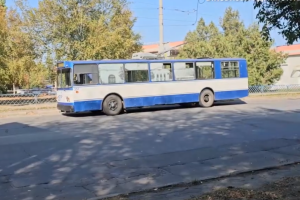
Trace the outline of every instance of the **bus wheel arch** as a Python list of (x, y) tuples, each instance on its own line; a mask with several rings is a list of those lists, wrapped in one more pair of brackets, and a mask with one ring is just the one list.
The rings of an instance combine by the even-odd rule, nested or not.
[(215, 99), (215, 94), (212, 88), (207, 87), (205, 88), (200, 92), (199, 97), (199, 103), (200, 107), (209, 108), (207, 107), (212, 107), (214, 103)]
[(123, 98), (119, 94), (115, 93), (111, 93), (106, 95), (102, 103), (102, 110), (106, 115), (110, 115), (111, 116), (120, 114), (123, 110), (124, 106), (123, 102)]

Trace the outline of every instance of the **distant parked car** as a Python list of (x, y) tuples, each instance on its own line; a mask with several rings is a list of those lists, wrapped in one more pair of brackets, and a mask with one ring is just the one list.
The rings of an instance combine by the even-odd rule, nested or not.
[(56, 95), (56, 91), (50, 91), (46, 94), (51, 95)]
[(39, 91), (32, 91), (32, 93), (36, 95), (39, 95), (43, 92)]
[(25, 91), (18, 89), (17, 91), (16, 89), (16, 94), (25, 94)]

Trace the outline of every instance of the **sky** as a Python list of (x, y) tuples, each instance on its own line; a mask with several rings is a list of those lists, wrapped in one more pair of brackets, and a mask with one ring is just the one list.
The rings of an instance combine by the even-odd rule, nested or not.
[[(243, 0), (199, 0), (198, 11), (197, 8), (198, 0), (163, 0), (163, 4), (164, 10), (163, 9), (164, 25), (164, 42), (183, 41), (187, 32), (195, 30), (197, 24), (194, 23), (202, 17), (208, 25), (211, 21), (218, 25), (219, 24), (219, 20), (224, 14), (226, 8), (231, 7), (235, 10), (239, 11), (241, 19), (247, 27), (248, 26), (253, 23), (257, 22), (256, 17), (257, 10), (254, 10), (253, 5), (253, 0), (244, 3)], [(137, 19), (134, 30), (142, 35), (142, 44), (153, 44), (159, 42), (159, 0), (131, 0), (131, 4), (130, 7)], [(277, 46), (286, 45), (286, 42), (280, 34), (278, 34), (278, 30), (273, 30), (271, 35), (275, 42), (273, 46)], [(39, 0), (28, 0), (30, 6), (37, 7)], [(7, 7), (14, 6), (14, 0), (6, 0)]]

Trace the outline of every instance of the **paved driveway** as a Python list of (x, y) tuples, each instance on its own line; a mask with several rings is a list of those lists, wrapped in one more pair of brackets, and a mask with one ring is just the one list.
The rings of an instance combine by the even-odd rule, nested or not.
[[(141, 177), (134, 187), (138, 185), (143, 185), (143, 178), (150, 175), (169, 178), (167, 172), (160, 164), (171, 166), (175, 163), (165, 161), (172, 160), (179, 162), (193, 153), (198, 152), (204, 152), (200, 149), (229, 147), (246, 142), (260, 142), (261, 149), (266, 141), (274, 141), (279, 138), (290, 139), (278, 142), (284, 146), (295, 145), (300, 135), (300, 99), (271, 99), (269, 100), (250, 100), (246, 102), (236, 102), (232, 104), (221, 104), (209, 109), (195, 108), (189, 108), (185, 109), (173, 107), (162, 109), (147, 109), (143, 111), (131, 111), (126, 114), (113, 117), (101, 115), (91, 115), (85, 114), (73, 116), (53, 115), (4, 118), (0, 120), (0, 192), (3, 200), (20, 199), (81, 199), (110, 194), (114, 193), (116, 186), (130, 182), (135, 177)], [(133, 166), (138, 168), (129, 168), (125, 166), (134, 162), (141, 162)], [(197, 160), (197, 155), (188, 161)], [(226, 155), (227, 149), (223, 151), (222, 156)], [(149, 160), (143, 158), (154, 158)], [(126, 188), (122, 190), (126, 193)]]

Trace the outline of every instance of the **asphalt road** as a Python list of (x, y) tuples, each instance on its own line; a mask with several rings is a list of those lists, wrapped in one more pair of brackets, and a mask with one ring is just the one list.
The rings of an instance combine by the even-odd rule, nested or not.
[[(278, 138), (293, 139), (300, 139), (300, 99), (289, 99), (251, 100), (245, 102), (221, 103), (209, 109), (197, 108), (185, 108), (173, 107), (133, 110), (121, 115), (112, 117), (103, 115), (96, 115), (86, 114), (67, 116), (56, 113), (48, 115), (7, 118), (0, 119), (0, 184), (0, 193), (4, 194), (1, 199), (39, 199), (55, 197), (73, 199), (91, 198), (95, 196), (95, 192), (86, 187), (69, 184), (79, 182), (83, 185), (90, 174), (104, 170), (109, 167), (107, 163), (137, 157), (153, 155), (160, 155), (172, 152), (177, 152), (208, 147), (216, 147), (224, 145), (239, 144), (244, 142), (270, 140)], [(110, 180), (103, 172), (99, 180)], [(123, 170), (119, 170), (115, 176), (121, 176)]]

